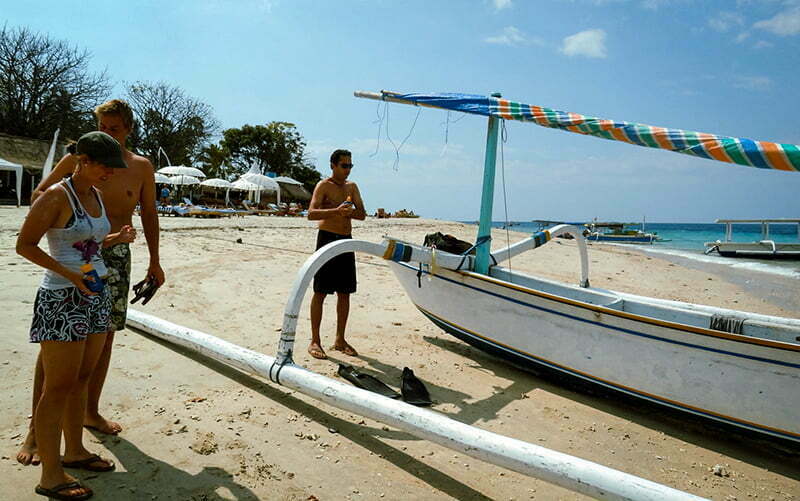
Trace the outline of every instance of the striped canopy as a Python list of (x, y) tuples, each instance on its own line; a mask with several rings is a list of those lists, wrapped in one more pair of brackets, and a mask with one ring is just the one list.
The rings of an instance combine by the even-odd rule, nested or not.
[(498, 98), (479, 95), (446, 93), (430, 94), (404, 94), (382, 91), (382, 98), (386, 100), (513, 120), (534, 122), (542, 126), (649, 147), (669, 150), (698, 157), (766, 169), (790, 171), (800, 171), (800, 146), (715, 135), (711, 134), (596, 118)]

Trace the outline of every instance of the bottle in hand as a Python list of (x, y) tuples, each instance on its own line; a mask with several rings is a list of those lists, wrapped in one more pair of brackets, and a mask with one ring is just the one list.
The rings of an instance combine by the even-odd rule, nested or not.
[(83, 279), (84, 283), (90, 291), (98, 293), (102, 291), (104, 287), (104, 283), (102, 279), (98, 274), (91, 263), (87, 263), (81, 266), (81, 270), (84, 275)]

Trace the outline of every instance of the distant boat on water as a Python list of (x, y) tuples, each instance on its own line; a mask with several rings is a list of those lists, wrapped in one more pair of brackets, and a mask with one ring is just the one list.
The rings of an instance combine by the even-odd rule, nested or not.
[[(776, 259), (793, 259), (800, 260), (800, 219), (719, 219), (714, 222), (726, 225), (725, 241), (708, 242), (704, 244), (706, 248), (705, 254), (716, 252), (723, 257), (742, 257)], [(750, 223), (761, 223), (761, 239), (753, 242), (733, 242), (733, 224), (747, 224)], [(798, 239), (796, 243), (778, 242), (770, 238), (770, 224), (797, 224)]]
[(630, 224), (614, 222), (593, 222), (585, 225), (588, 233), (586, 237), (588, 241), (623, 243), (650, 244), (657, 240), (657, 235), (632, 228)]

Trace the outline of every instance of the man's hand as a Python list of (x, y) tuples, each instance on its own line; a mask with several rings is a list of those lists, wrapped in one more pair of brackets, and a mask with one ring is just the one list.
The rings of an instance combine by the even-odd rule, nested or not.
[(165, 282), (165, 274), (159, 263), (149, 265), (147, 277), (153, 277), (157, 282), (160, 288)]
[(337, 211), (339, 216), (346, 217), (352, 217), (354, 210), (355, 212), (354, 204), (351, 202), (344, 202), (339, 206), (337, 207)]
[(137, 235), (136, 229), (129, 225), (125, 225), (121, 227), (121, 228), (118, 234), (117, 241), (123, 243), (132, 243), (135, 239)]

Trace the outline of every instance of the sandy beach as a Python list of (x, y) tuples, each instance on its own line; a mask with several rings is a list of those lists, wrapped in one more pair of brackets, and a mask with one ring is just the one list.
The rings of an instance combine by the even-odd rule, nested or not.
[[(117, 438), (84, 432), (90, 449), (117, 461), (115, 473), (80, 475), (96, 491), (95, 499), (134, 500), (341, 500), (345, 499), (462, 500), (584, 499), (581, 495), (465, 456), (376, 422), (330, 407), (305, 396), (128, 330), (118, 333), (101, 410), (125, 428)], [(438, 330), (414, 308), (381, 258), (358, 256), (359, 292), (353, 298), (347, 338), (362, 356), (354, 359), (329, 350), (330, 361), (315, 360), (304, 352), (309, 338), (308, 295), (299, 321), (297, 363), (334, 378), (338, 361), (360, 366), (397, 387), (403, 367), (410, 366), (427, 385), (435, 402), (433, 409), (456, 420), (596, 462), (711, 499), (800, 500), (800, 449), (738, 434), (644, 404), (576, 390), (516, 369)], [(314, 249), (316, 225), (302, 218), (250, 217), (224, 219), (161, 218), (161, 255), (168, 282), (148, 305), (132, 307), (264, 353), (275, 354), (283, 309), (296, 272)], [(5, 382), (0, 427), (0, 500), (34, 500), (40, 470), (19, 465), (14, 458), (29, 424), (32, 377), (38, 348), (28, 343), (32, 304), (43, 271), (14, 253), (15, 236), (28, 209), (0, 208), (0, 299), (6, 336), (0, 351), (0, 378)], [(686, 266), (619, 246), (592, 245), (589, 252), (592, 286), (800, 319), (800, 290), (796, 280), (752, 272), (751, 280), (741, 280), (716, 269)], [(369, 219), (354, 224), (354, 237), (378, 242), (386, 234), (421, 243), (425, 234), (440, 231), (474, 241), (475, 226), (435, 219)], [(512, 268), (565, 282), (579, 281), (578, 254), (574, 242), (559, 239), (512, 260)], [(143, 278), (148, 258), (138, 217), (140, 239), (133, 244), (133, 281)], [(335, 323), (335, 299), (328, 298), (323, 321), (323, 346), (331, 345)], [(495, 230), (495, 248), (522, 238), (524, 234)]]

